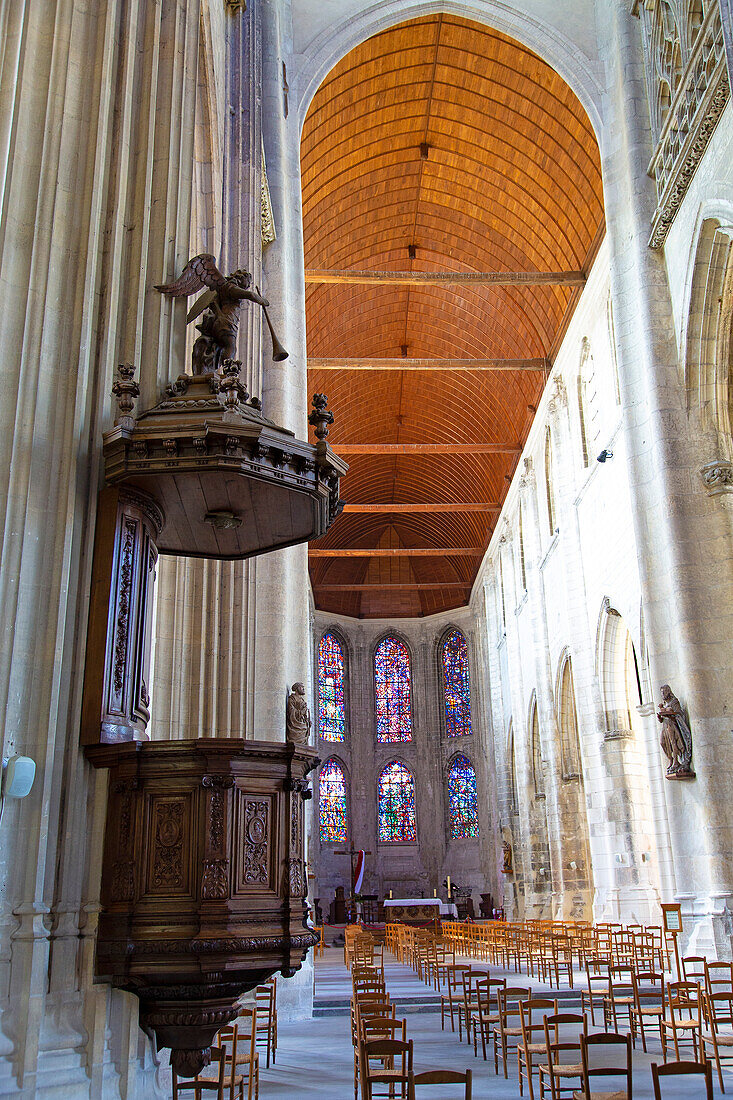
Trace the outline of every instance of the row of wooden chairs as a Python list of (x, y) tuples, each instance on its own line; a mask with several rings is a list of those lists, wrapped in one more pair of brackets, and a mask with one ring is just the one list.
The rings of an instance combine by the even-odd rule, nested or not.
[(357, 1100), (360, 1089), (362, 1100), (374, 1100), (381, 1095), (402, 1100), (414, 1100), (416, 1086), (431, 1085), (463, 1085), (463, 1094), (467, 1100), (471, 1099), (472, 1077), (470, 1069), (462, 1073), (452, 1070), (427, 1071), (416, 1074), (413, 1069), (413, 1041), (406, 1038), (406, 1019), (397, 1020), (395, 1007), (386, 988), (383, 970), (356, 963), (352, 967), (351, 1027), (354, 1050), (354, 1096)]

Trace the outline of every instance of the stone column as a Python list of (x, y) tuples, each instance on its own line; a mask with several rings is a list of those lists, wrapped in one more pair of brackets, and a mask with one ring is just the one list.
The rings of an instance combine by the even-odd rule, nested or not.
[(4, 717), (3, 754), (26, 753), (38, 762), (37, 779), (29, 799), (7, 806), (0, 841), (0, 1054), (0, 1092), (24, 1097), (46, 1088), (62, 1089), (70, 1097), (98, 1092), (115, 1059), (126, 1067), (120, 1086), (124, 1094), (160, 1095), (156, 1069), (139, 1058), (136, 1001), (92, 982), (106, 776), (94, 775), (79, 753), (80, 705), (102, 428), (110, 425), (112, 373), (119, 362), (133, 363), (145, 397), (154, 395), (184, 335), (150, 285), (186, 258), (190, 215), (192, 135), (183, 123), (195, 100), (200, 0), (91, 5), (59, 0), (44, 6), (6, 3), (2, 13), (0, 184), (4, 197), (0, 256), (4, 285), (0, 333), (4, 380), (0, 496), (3, 549), (0, 608), (6, 636), (0, 659), (0, 711)]
[[(263, 77), (262, 103), (264, 148), (276, 238), (267, 248), (263, 260), (265, 293), (272, 303), (271, 314), (274, 325), (290, 355), (283, 363), (273, 363), (266, 348), (264, 355), (262, 402), (266, 416), (304, 438), (307, 431), (307, 385), (305, 339), (305, 293), (300, 190), (299, 133), (296, 114), (289, 111), (285, 75), (290, 59), (290, 0), (261, 0)], [(308, 592), (307, 547), (302, 545), (263, 556), (256, 561), (256, 644), (254, 678), (255, 727), (258, 737), (283, 739), (287, 686), (308, 676)]]
[[(151, 732), (154, 739), (209, 737), (269, 737), (254, 728), (253, 680), (255, 663), (254, 633), (256, 562), (221, 562), (204, 559), (162, 558), (159, 563)], [(210, 160), (209, 170), (215, 178), (214, 163), (221, 163), (220, 193), (213, 197), (223, 228), (219, 267), (225, 274), (242, 267), (252, 272), (254, 285), (262, 284), (261, 211), (261, 67), (260, 3), (256, 0), (245, 9), (229, 9), (223, 4), (208, 14), (215, 24), (209, 30), (223, 48), (223, 71), (217, 74), (225, 94), (223, 119), (198, 120), (190, 129), (200, 135), (197, 145)], [(242, 379), (255, 396), (262, 394), (261, 309), (245, 306), (241, 312), (237, 353), (242, 362)], [(185, 351), (171, 374), (191, 370)], [(191, 236), (197, 241), (203, 241), (207, 227), (193, 224)], [(216, 101), (216, 88), (206, 85), (209, 98)], [(224, 136), (220, 149), (219, 132)]]
[(695, 931), (695, 948), (713, 944), (730, 953), (730, 938), (724, 926), (724, 910), (732, 895), (733, 809), (729, 780), (733, 767), (729, 698), (733, 667), (733, 575), (730, 537), (722, 498), (707, 497), (699, 474), (699, 440), (688, 417), (663, 254), (646, 246), (656, 202), (654, 186), (646, 171), (651, 152), (640, 26), (623, 0), (614, 0), (598, 9), (606, 48), (608, 111), (601, 148), (610, 244), (620, 386), (629, 459), (632, 504), (638, 545), (645, 548), (640, 567), (654, 692), (667, 682), (688, 710), (693, 734), (696, 782), (665, 782), (678, 896), (684, 903), (686, 932)]

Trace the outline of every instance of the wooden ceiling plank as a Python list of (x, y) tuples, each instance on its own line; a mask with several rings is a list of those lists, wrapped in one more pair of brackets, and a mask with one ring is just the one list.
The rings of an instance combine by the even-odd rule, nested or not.
[(448, 589), (470, 590), (473, 584), (472, 580), (463, 582), (397, 582), (357, 584), (318, 584), (318, 591), (343, 591), (360, 592), (386, 590), (390, 590), (394, 592), (401, 590), (425, 590), (440, 591)]
[(547, 272), (530, 271), (504, 272), (434, 272), (430, 273), (422, 272), (357, 271), (341, 270), (310, 269), (305, 272), (305, 283), (324, 284), (344, 283), (358, 285), (434, 285), (459, 284), (509, 286), (518, 285), (527, 286), (536, 285), (585, 286), (586, 277), (583, 271)]
[(393, 548), (378, 547), (380, 548), (345, 548), (331, 549), (309, 548), (309, 555), (310, 559), (329, 558), (380, 558), (423, 557), (482, 557), (486, 549), (479, 547), (427, 547), (409, 548), (403, 547)]
[(543, 357), (520, 359), (455, 359), (371, 358), (308, 357), (308, 369), (333, 371), (337, 370), (360, 371), (433, 371), (438, 370), (461, 371), (547, 371), (551, 368), (549, 360)]
[(450, 514), (461, 513), (498, 513), (501, 506), (497, 503), (476, 502), (472, 503), (460, 502), (435, 502), (433, 503), (346, 503), (343, 508), (343, 513), (446, 513)]
[(368, 455), (433, 454), (466, 455), (520, 454), (522, 449), (519, 443), (448, 443), (333, 443), (332, 448), (336, 454)]

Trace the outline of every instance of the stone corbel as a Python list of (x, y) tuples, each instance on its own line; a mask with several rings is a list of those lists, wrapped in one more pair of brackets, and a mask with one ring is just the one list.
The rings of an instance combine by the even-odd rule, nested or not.
[(733, 463), (726, 460), (715, 460), (702, 467), (700, 473), (707, 492), (710, 496), (733, 492)]
[(523, 461), (523, 471), (520, 477), (519, 484), (519, 490), (525, 490), (533, 487), (536, 483), (536, 477), (534, 469), (533, 460), (531, 456), (526, 456)]

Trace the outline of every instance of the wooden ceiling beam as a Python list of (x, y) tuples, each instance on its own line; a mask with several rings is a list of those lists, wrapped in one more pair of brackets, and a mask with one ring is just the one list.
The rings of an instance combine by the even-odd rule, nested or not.
[(407, 590), (425, 590), (440, 591), (448, 589), (470, 590), (474, 584), (471, 580), (466, 582), (424, 583), (415, 582), (397, 583), (331, 584), (315, 584), (316, 592), (332, 591), (337, 592), (360, 592), (386, 590), (392, 591)]
[(488, 454), (520, 454), (522, 449), (519, 444), (511, 443), (492, 444), (488, 443), (463, 444), (451, 443), (430, 444), (426, 443), (385, 444), (377, 443), (369, 444), (347, 443), (332, 444), (332, 449), (339, 455), (387, 455), (440, 454), (463, 455)]
[(548, 358), (506, 359), (476, 359), (372, 358), (338, 358), (308, 357), (308, 368), (312, 370), (387, 371), (434, 371), (438, 370), (461, 371), (549, 371), (551, 364)]
[(427, 557), (475, 557), (484, 555), (485, 548), (479, 547), (421, 547), (417, 548), (359, 548), (309, 549), (309, 558), (314, 559), (324, 558), (377, 557), (410, 557), (414, 556)]
[(420, 285), (442, 285), (461, 284), (507, 286), (518, 285), (522, 286), (535, 285), (584, 286), (587, 279), (583, 271), (561, 271), (551, 272), (529, 271), (499, 272), (424, 272), (308, 269), (305, 273), (305, 283), (333, 284), (382, 285), (386, 284), (415, 286)]
[(391, 503), (346, 503), (343, 508), (344, 513), (460, 513), (498, 513), (501, 506), (497, 503), (462, 503)]

